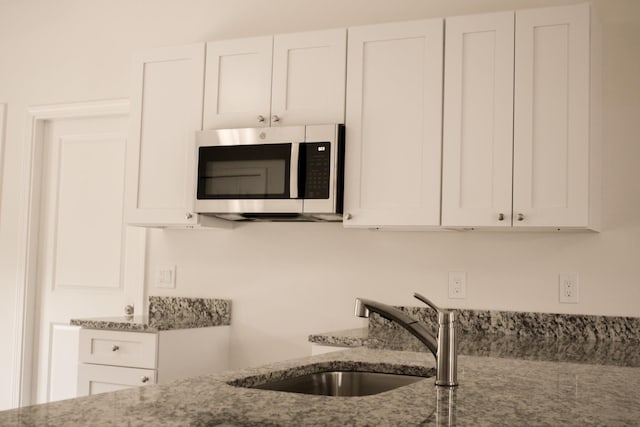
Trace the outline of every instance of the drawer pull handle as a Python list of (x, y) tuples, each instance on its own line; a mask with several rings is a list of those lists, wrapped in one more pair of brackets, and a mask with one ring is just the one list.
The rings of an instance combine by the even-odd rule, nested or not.
[(147, 376), (142, 376), (141, 378), (141, 382), (143, 383), (147, 383), (149, 381), (149, 377)]
[(112, 347), (112, 351), (115, 352), (117, 352), (119, 350), (119, 346), (117, 345), (113, 345)]

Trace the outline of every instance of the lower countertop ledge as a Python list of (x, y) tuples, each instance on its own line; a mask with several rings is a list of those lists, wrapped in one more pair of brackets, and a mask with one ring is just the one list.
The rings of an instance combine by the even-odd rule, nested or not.
[(343, 362), (374, 364), (383, 366), (434, 367), (434, 357), (427, 353), (356, 348), (344, 351), (308, 357), (262, 366), (186, 379), (163, 385), (149, 386), (7, 411), (0, 412), (0, 425), (20, 426), (37, 425), (76, 426), (80, 425), (131, 426), (163, 425), (167, 426), (204, 425), (255, 426), (326, 426), (330, 425), (375, 426), (392, 425), (413, 426), (468, 425), (479, 426), (510, 425), (637, 425), (640, 414), (640, 396), (637, 392), (640, 376), (639, 368), (459, 355), (459, 387), (451, 389), (435, 387), (433, 378), (375, 395), (358, 397), (314, 396), (237, 387), (227, 384), (253, 376), (262, 380), (292, 369), (303, 371), (308, 364)]
[(140, 316), (129, 315), (125, 316), (78, 319), (71, 319), (70, 325), (91, 329), (113, 330), (135, 332), (148, 332), (153, 333), (161, 331), (219, 326), (228, 326), (231, 322), (231, 300), (208, 298), (167, 297), (150, 296), (148, 314)]

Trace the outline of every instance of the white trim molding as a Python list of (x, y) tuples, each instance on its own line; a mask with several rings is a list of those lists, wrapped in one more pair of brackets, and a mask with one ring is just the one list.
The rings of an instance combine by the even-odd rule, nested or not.
[(3, 180), (4, 166), (4, 156), (6, 133), (7, 109), (7, 103), (0, 103), (0, 202), (2, 197)]
[[(12, 407), (19, 407), (31, 404), (33, 395), (32, 374), (35, 327), (36, 291), (35, 279), (37, 266), (36, 255), (37, 251), (40, 189), (39, 180), (40, 173), (42, 132), (45, 121), (54, 119), (129, 115), (129, 101), (124, 99), (28, 107), (24, 141), (26, 145), (23, 170), (24, 187), (21, 213), (22, 223), (19, 229), (16, 302), (16, 315), (15, 326), (12, 389)], [(0, 132), (4, 112), (0, 108)]]

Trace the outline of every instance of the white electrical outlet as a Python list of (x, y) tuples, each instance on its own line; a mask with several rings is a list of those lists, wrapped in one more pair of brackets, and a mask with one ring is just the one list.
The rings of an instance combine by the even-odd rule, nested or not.
[(175, 288), (175, 283), (176, 265), (164, 265), (162, 266), (158, 266), (157, 271), (156, 288), (162, 288), (171, 289)]
[(466, 299), (466, 272), (450, 272), (449, 275), (449, 284), (448, 282), (449, 298), (452, 299)]
[(559, 276), (559, 303), (578, 303), (579, 285), (578, 277), (578, 273), (574, 272), (575, 273), (561, 273)]

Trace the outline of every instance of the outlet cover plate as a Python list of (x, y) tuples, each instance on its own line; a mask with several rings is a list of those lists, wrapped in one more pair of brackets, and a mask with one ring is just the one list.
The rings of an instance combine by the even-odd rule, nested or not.
[(466, 272), (450, 272), (449, 274), (448, 291), (450, 299), (466, 299)]
[(175, 286), (176, 265), (162, 265), (157, 267), (156, 289), (157, 288), (173, 289), (177, 286)]
[(559, 302), (563, 303), (578, 304), (579, 288), (579, 278), (577, 272), (570, 273), (559, 273)]

